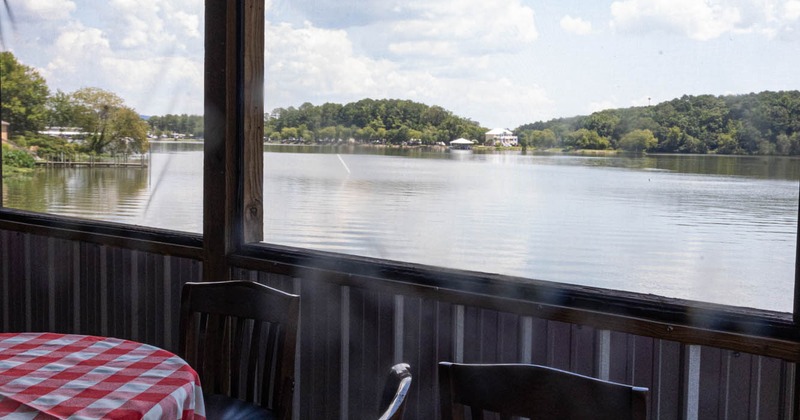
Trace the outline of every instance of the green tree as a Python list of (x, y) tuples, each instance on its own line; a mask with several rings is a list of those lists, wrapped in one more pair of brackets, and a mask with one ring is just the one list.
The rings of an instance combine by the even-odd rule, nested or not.
[(616, 110), (603, 110), (605, 111), (596, 112), (592, 114), (583, 121), (583, 127), (591, 131), (595, 131), (599, 136), (609, 138), (613, 135), (617, 126), (621, 120)]
[(317, 141), (333, 141), (337, 140), (337, 135), (336, 131), (337, 131), (335, 126), (328, 126), (318, 130), (316, 137)]
[(446, 142), (459, 137), (482, 139), (486, 130), (477, 123), (465, 118), (458, 117), (438, 106), (429, 106), (408, 100), (388, 99), (377, 100), (363, 99), (344, 105), (326, 103), (319, 107), (306, 102), (297, 109), (292, 107), (275, 109), (264, 116), (265, 133), (281, 132), (285, 127), (298, 129), (298, 136), (306, 138), (300, 127), (304, 125), (319, 138), (325, 138), (330, 134), (321, 130), (327, 127), (336, 126), (336, 139), (343, 140), (352, 138), (364, 142), (388, 142), (397, 144), (406, 141), (419, 138), (426, 144), (433, 144), (439, 141)]
[(113, 139), (106, 147), (113, 153), (124, 153), (135, 152), (140, 153), (146, 151), (149, 146), (149, 142), (147, 138), (148, 124), (131, 108), (123, 107), (115, 111), (114, 115), (110, 122), (108, 129), (108, 136)]
[(554, 147), (557, 145), (557, 139), (555, 133), (550, 128), (542, 130), (532, 130), (527, 132), (526, 136), (531, 146), (541, 149), (546, 149)]
[(297, 140), (300, 136), (297, 128), (295, 127), (284, 127), (280, 132), (280, 138), (283, 140)]
[(47, 125), (57, 127), (72, 127), (77, 125), (77, 117), (80, 111), (79, 107), (77, 107), (70, 95), (58, 89), (55, 94), (49, 97), (46, 104), (47, 112)]
[(47, 113), (45, 104), (50, 93), (45, 80), (36, 70), (17, 61), (13, 54), (9, 52), (0, 52), (0, 91), (2, 118), (10, 124), (11, 135), (30, 131), (38, 131), (45, 127)]
[(567, 134), (564, 144), (570, 149), (579, 149), (602, 150), (610, 148), (610, 143), (608, 139), (599, 135), (596, 132), (583, 128)]
[(78, 124), (87, 134), (85, 146), (88, 150), (97, 153), (109, 152), (132, 151), (141, 152), (146, 150), (148, 146), (147, 133), (147, 124), (130, 108), (124, 106), (124, 101), (114, 93), (97, 88), (90, 87), (80, 89), (72, 94), (73, 101), (78, 108), (76, 120)]
[(621, 138), (618, 144), (621, 149), (637, 153), (652, 149), (657, 146), (658, 141), (650, 130), (638, 130), (638, 129), (628, 133)]

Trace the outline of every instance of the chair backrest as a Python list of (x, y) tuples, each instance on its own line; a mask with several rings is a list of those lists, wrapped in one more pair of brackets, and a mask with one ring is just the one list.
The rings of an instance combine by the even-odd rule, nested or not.
[(406, 396), (411, 385), (412, 379), (409, 365), (404, 363), (394, 365), (390, 370), (383, 392), (380, 407), (381, 410), (379, 420), (399, 420), (403, 418), (406, 401)]
[(199, 373), (204, 393), (228, 395), (270, 409), (281, 418), (291, 418), (296, 343), (299, 314), (299, 296), (283, 292), (252, 281), (224, 281), (218, 282), (186, 283), (182, 289), (179, 354)]
[(485, 411), (499, 413), (501, 419), (509, 419), (513, 416), (520, 416), (538, 420), (598, 420), (647, 419), (647, 388), (635, 387), (601, 380), (565, 371), (542, 366), (526, 364), (457, 364), (441, 361), (439, 369), (440, 403), (442, 419), (463, 419), (465, 407), (469, 407), (473, 419), (482, 419)]

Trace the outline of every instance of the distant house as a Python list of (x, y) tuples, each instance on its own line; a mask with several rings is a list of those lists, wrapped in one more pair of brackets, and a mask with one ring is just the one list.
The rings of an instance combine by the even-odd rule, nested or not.
[(9, 137), (9, 128), (10, 124), (6, 121), (2, 121), (1, 123), (2, 127), (0, 137), (3, 141), (8, 141)]
[(518, 137), (511, 131), (507, 129), (503, 128), (495, 128), (485, 133), (485, 144), (489, 146), (505, 146), (509, 147), (518, 145)]
[(473, 141), (463, 138), (459, 138), (450, 142), (450, 147), (451, 149), (455, 149), (466, 150), (471, 149), (471, 147), (474, 143)]
[(84, 138), (86, 134), (81, 128), (77, 127), (46, 127), (44, 131), (39, 131), (39, 134), (47, 135), (56, 137), (60, 137), (71, 141), (80, 139)]

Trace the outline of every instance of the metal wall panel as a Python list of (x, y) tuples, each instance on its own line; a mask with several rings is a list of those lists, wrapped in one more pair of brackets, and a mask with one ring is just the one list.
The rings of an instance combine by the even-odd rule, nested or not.
[[(711, 347), (685, 344), (507, 312), (491, 306), (465, 305), (412, 292), (394, 293), (391, 286), (374, 290), (354, 285), (341, 284), (316, 274), (301, 278), (254, 270), (234, 269), (233, 277), (248, 279), (301, 295), (300, 341), (295, 406), (298, 419), (375, 418), (385, 377), (391, 365), (401, 361), (410, 363), (414, 377), (406, 413), (406, 419), (438, 418), (438, 390), (436, 368), (438, 361), (539, 363), (592, 376), (651, 388), (651, 419), (792, 419), (795, 365), (786, 361)], [(114, 336), (143, 341), (175, 351), (178, 337), (179, 299), (183, 283), (202, 279), (202, 262), (191, 259), (0, 229), (0, 327), (5, 331), (51, 331)]]
[(202, 275), (200, 261), (95, 244), (9, 231), (0, 231), (0, 258), (0, 290), (3, 307), (0, 311), (0, 325), (4, 331), (46, 331), (111, 336), (141, 341), (175, 351), (177, 343), (180, 295), (180, 288), (186, 281), (199, 281)]

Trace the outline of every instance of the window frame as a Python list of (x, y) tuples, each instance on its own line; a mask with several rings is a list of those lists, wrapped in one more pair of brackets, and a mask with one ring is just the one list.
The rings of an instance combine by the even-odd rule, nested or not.
[(204, 149), (203, 235), (98, 221), (81, 221), (66, 217), (28, 212), (0, 207), (0, 228), (197, 258), (203, 261), (203, 280), (229, 279), (234, 269), (244, 268), (317, 279), (390, 292), (445, 298), (449, 301), (496, 307), (544, 318), (584, 324), (663, 339), (709, 345), (796, 360), (800, 343), (800, 222), (795, 246), (794, 307), (791, 314), (559, 283), (526, 279), (524, 285), (515, 277), (493, 274), (481, 274), (465, 271), (261, 243), (263, 191), (259, 188), (263, 175), (263, 121), (264, 0), (205, 0), (205, 14), (215, 19), (205, 19), (204, 107), (206, 139)]
[[(522, 307), (545, 311), (545, 317), (595, 324), (588, 319), (594, 317), (604, 318), (603, 325), (615, 325), (620, 330), (644, 335), (676, 339), (681, 338), (718, 345), (715, 339), (708, 340), (710, 332), (718, 334), (731, 347), (731, 341), (761, 337), (788, 341), (783, 356), (789, 355), (800, 340), (800, 271), (797, 264), (800, 259), (800, 221), (795, 245), (794, 306), (792, 314), (630, 292), (520, 278), (506, 275), (477, 273), (466, 271), (292, 247), (261, 242), (263, 207), (258, 207), (258, 218), (248, 217), (256, 214), (252, 206), (263, 201), (263, 191), (248, 189), (248, 182), (263, 180), (263, 162), (255, 163), (246, 155), (253, 152), (263, 157), (263, 137), (251, 135), (237, 135), (238, 146), (228, 150), (229, 155), (237, 155), (236, 164), (229, 167), (237, 178), (228, 189), (236, 191), (235, 200), (227, 207), (236, 208), (229, 214), (227, 260), (223, 267), (207, 272), (228, 273), (235, 266), (246, 266), (295, 275), (308, 273), (341, 276), (340, 281), (374, 287), (373, 281), (378, 279), (407, 284), (413, 289), (432, 288), (436, 291), (467, 292), (483, 298), (519, 301)], [(239, 80), (235, 94), (244, 111), (235, 115), (241, 119), (236, 123), (243, 127), (248, 125), (248, 119), (258, 119), (263, 125), (263, 115), (247, 114), (247, 107), (252, 106), (241, 93), (258, 86), (263, 93), (263, 73), (261, 82), (247, 78), (246, 68), (236, 70)], [(238, 23), (236, 31), (251, 40), (255, 38), (262, 43), (265, 36), (263, 22), (253, 22), (258, 19), (239, 18), (227, 21)], [(243, 56), (239, 60), (263, 64), (263, 49), (248, 48), (247, 41), (239, 40), (237, 49)], [(206, 21), (206, 43), (207, 52), (219, 28)], [(263, 0), (242, 0), (239, 13), (252, 7), (263, 7)], [(213, 237), (208, 229), (203, 231), (206, 243), (224, 238), (217, 232)], [(249, 17), (263, 18), (263, 9)], [(205, 174), (207, 179), (214, 170), (207, 166)], [(210, 208), (204, 211), (207, 220), (212, 213)], [(207, 205), (214, 194), (205, 194)], [(213, 64), (207, 55), (206, 68)], [(213, 7), (213, 1), (207, 0), (205, 5)], [(206, 279), (220, 278), (215, 274)], [(215, 12), (207, 9), (208, 16)], [(205, 118), (208, 124), (208, 107)]]

